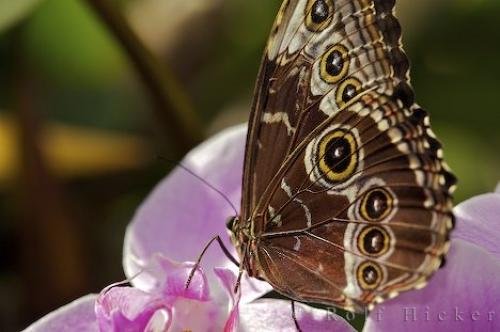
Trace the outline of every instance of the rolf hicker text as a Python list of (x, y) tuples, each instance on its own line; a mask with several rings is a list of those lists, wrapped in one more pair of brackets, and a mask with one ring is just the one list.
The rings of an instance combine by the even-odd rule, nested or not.
[[(461, 322), (470, 321), (474, 322), (479, 321), (487, 321), (492, 322), (496, 320), (496, 311), (494, 310), (487, 311), (471, 310), (468, 307), (467, 310), (462, 310), (458, 307), (455, 307), (448, 310), (434, 310), (430, 307), (401, 307), (400, 316), (397, 318), (392, 310), (390, 315), (385, 313), (385, 306), (378, 306), (371, 312), (365, 312), (366, 317), (369, 313), (371, 319), (377, 321), (381, 321), (385, 319), (396, 319), (401, 321), (410, 323), (415, 322), (448, 321)], [(347, 312), (343, 316), (348, 321), (352, 321), (361, 315)], [(331, 313), (330, 318), (335, 319), (339, 313), (336, 308), (328, 308), (328, 312)]]

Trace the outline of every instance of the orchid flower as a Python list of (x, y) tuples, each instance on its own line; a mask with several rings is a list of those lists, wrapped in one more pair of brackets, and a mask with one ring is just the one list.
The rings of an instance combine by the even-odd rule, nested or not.
[[(187, 289), (185, 284), (195, 264), (186, 262), (196, 260), (207, 243), (216, 235), (220, 235), (227, 248), (232, 248), (226, 232), (226, 220), (236, 212), (217, 192), (183, 169), (179, 167), (157, 186), (138, 210), (125, 235), (123, 262), (125, 273), (131, 286), (111, 285), (97, 295), (89, 295), (75, 301), (49, 314), (28, 327), (27, 331), (199, 331), (295, 331), (296, 327), (292, 316), (291, 301), (259, 298), (272, 289), (267, 283), (246, 277), (242, 278), (238, 293), (234, 294), (238, 268), (215, 245), (208, 250)], [(184, 166), (221, 190), (238, 209), (243, 162), (243, 149), (246, 126), (238, 126), (221, 133), (190, 152), (183, 162)], [(339, 331), (354, 331), (347, 321), (331, 312), (297, 304), (296, 309), (297, 322), (304, 331), (334, 330)]]
[[(228, 200), (238, 209), (240, 201), (246, 126), (242, 125), (227, 129), (188, 153), (182, 165), (222, 192), (217, 192), (181, 167), (177, 168), (159, 184), (139, 208), (125, 235), (123, 262), (125, 273), (131, 286), (112, 285), (97, 295), (86, 296), (53, 312), (29, 327), (28, 331), (220, 331), (297, 331), (292, 317), (290, 301), (260, 298), (272, 289), (267, 283), (243, 276), (238, 293), (233, 293), (238, 269), (215, 244), (207, 251), (188, 288), (185, 283), (194, 266), (191, 262), (196, 260), (206, 244), (216, 235), (220, 235), (227, 249), (232, 247), (225, 229), (226, 220), (236, 213)], [(437, 272), (424, 289), (407, 292), (376, 307), (368, 316), (364, 331), (484, 331), (499, 330), (500, 321), (500, 285), (497, 280), (500, 272), (500, 191), (473, 198), (456, 207), (457, 227), (452, 234), (452, 243), (446, 266)], [(354, 331), (347, 321), (332, 312), (300, 304), (296, 308), (298, 323), (303, 331)]]

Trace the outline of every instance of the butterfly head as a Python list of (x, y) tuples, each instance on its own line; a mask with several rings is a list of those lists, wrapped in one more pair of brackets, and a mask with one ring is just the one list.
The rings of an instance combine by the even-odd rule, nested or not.
[(242, 250), (247, 244), (249, 240), (248, 232), (241, 226), (240, 219), (237, 215), (233, 217), (230, 217), (226, 224), (227, 230), (232, 242), (241, 258), (242, 256)]
[(239, 217), (237, 216), (233, 216), (229, 218), (226, 223), (226, 228), (229, 235), (233, 243), (235, 243), (236, 238), (237, 230), (239, 227), (238, 225), (239, 221)]
[(230, 218), (226, 224), (227, 230), (230, 236), (232, 242), (236, 249), (240, 259), (240, 262), (242, 262), (242, 268), (247, 271), (250, 276), (255, 276), (258, 274), (254, 272), (252, 267), (254, 266), (253, 252), (252, 248), (256, 246), (255, 239), (251, 234), (250, 227), (251, 229), (251, 222), (242, 222), (240, 217), (236, 216)]

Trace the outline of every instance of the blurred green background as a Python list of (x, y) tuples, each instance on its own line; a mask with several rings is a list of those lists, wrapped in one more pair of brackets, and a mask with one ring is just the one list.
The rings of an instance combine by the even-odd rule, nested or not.
[[(137, 207), (154, 185), (166, 174), (172, 166), (158, 158), (178, 159), (183, 150), (175, 147), (190, 144), (172, 138), (167, 131), (173, 125), (159, 118), (148, 93), (120, 45), (85, 0), (0, 0), (0, 331), (18, 330), (45, 313), (81, 295), (98, 291), (113, 281), (122, 280), (121, 253), (124, 230)], [(398, 12), (403, 24), (406, 49), (412, 61), (412, 78), (419, 103), (431, 113), (434, 129), (445, 146), (445, 156), (460, 180), (456, 195), (457, 203), (475, 195), (493, 190), (500, 179), (500, 107), (498, 102), (500, 82), (500, 2), (496, 0), (398, 0)], [(232, 124), (246, 121), (261, 54), (280, 0), (114, 0), (112, 5), (126, 17), (127, 22), (182, 87), (201, 127), (199, 131), (208, 135)]]

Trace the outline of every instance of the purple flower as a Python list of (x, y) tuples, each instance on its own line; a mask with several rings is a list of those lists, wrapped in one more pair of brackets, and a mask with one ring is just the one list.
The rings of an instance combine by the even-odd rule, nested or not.
[[(187, 278), (193, 269), (193, 263), (176, 263), (156, 253), (145, 267), (145, 271), (158, 278), (147, 290), (118, 284), (112, 285), (103, 290), (98, 296), (90, 295), (72, 303), (47, 316), (28, 329), (35, 331), (167, 331), (183, 331), (187, 330), (196, 331), (222, 331), (226, 325), (232, 324), (231, 315), (238, 303), (227, 294), (224, 298), (215, 299), (211, 296), (206, 277), (201, 270), (197, 270), (192, 279), (189, 288), (185, 287)], [(223, 287), (233, 280), (234, 273), (224, 268), (220, 268), (215, 270)]]
[[(292, 318), (290, 301), (259, 298), (271, 289), (268, 284), (243, 276), (239, 293), (233, 294), (238, 268), (233, 265), (216, 245), (212, 246), (203, 258), (201, 269), (196, 272), (188, 289), (184, 286), (194, 264), (174, 262), (195, 261), (208, 240), (219, 234), (228, 248), (232, 248), (225, 229), (226, 220), (235, 213), (229, 204), (215, 192), (183, 169), (178, 168), (162, 181), (138, 210), (126, 233), (123, 260), (124, 270), (132, 286), (110, 285), (98, 295), (89, 295), (55, 311), (28, 327), (29, 331), (175, 331), (183, 330), (202, 331), (295, 331), (295, 325)], [(239, 208), (246, 125), (231, 128), (209, 140), (188, 154), (182, 164), (221, 190)], [(333, 313), (303, 305), (296, 305), (297, 321), (304, 331), (332, 330), (337, 331), (353, 331), (352, 327), (344, 320)]]
[[(185, 290), (185, 283), (193, 263), (175, 263), (169, 259), (180, 261), (194, 261), (208, 241), (219, 234), (228, 248), (232, 248), (225, 230), (226, 219), (235, 213), (229, 204), (217, 193), (181, 168), (177, 168), (159, 184), (138, 210), (127, 231), (125, 239), (123, 263), (125, 272), (133, 287), (116, 286), (107, 288), (99, 296), (91, 295), (76, 301), (50, 314), (29, 328), (33, 331), (57, 331), (69, 326), (71, 330), (86, 331), (110, 331), (135, 330), (158, 331), (188, 329), (195, 331), (295, 331), (289, 300), (258, 299), (271, 288), (266, 283), (243, 277), (239, 294), (232, 293), (238, 270), (224, 255), (218, 246), (214, 244), (203, 258), (202, 270), (198, 270), (189, 288)], [(457, 230), (453, 233), (451, 250), (445, 267), (436, 273), (425, 289), (407, 292), (378, 306), (369, 315), (364, 331), (494, 331), (500, 328), (500, 285), (497, 280), (500, 273), (500, 193), (493, 193), (474, 198), (459, 205), (455, 210), (457, 217)], [(191, 152), (183, 162), (185, 166), (222, 191), (238, 209), (240, 199), (243, 157), (246, 127), (237, 125), (212, 138)], [(344, 319), (325, 311), (298, 304), (297, 311), (298, 321), (304, 331), (332, 330), (337, 331), (354, 331)]]

